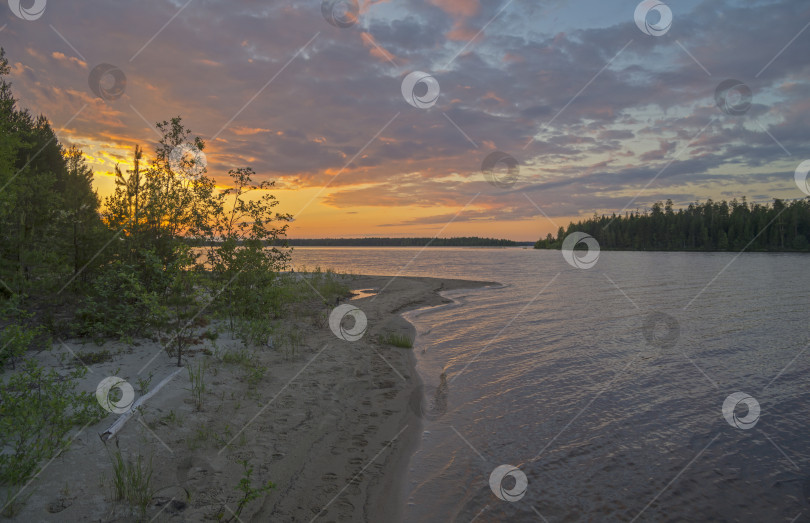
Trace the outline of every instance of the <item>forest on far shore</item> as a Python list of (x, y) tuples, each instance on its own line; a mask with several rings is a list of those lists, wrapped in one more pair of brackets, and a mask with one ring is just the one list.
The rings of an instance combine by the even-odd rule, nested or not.
[(594, 237), (602, 250), (700, 251), (810, 252), (810, 198), (789, 201), (774, 199), (772, 204), (749, 204), (744, 196), (741, 201), (734, 199), (730, 202), (708, 200), (704, 203), (694, 203), (685, 208), (674, 210), (672, 201), (655, 203), (649, 211), (631, 211), (622, 216), (595, 215), (589, 219), (569, 224), (567, 229), (559, 228), (556, 238), (550, 234), (536, 242), (535, 249), (560, 249), (566, 236), (577, 231), (586, 233)]

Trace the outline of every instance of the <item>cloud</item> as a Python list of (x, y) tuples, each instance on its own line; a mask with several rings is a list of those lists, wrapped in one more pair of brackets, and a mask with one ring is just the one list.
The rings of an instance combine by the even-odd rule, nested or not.
[(51, 55), (56, 61), (62, 62), (69, 65), (76, 66), (82, 69), (87, 69), (87, 63), (80, 59), (74, 56), (67, 56), (63, 53), (57, 51), (53, 51)]
[(430, 3), (438, 7), (450, 15), (456, 17), (462, 17), (467, 18), (473, 16), (478, 13), (480, 6), (478, 0), (429, 0)]
[[(630, 11), (605, 13), (601, 2), (514, 2), (499, 14), (502, 4), (467, 0), (365, 2), (357, 26), (342, 30), (324, 22), (317, 5), (286, 0), (272, 3), (216, 0), (191, 4), (158, 33), (182, 5), (165, 1), (145, 6), (91, 0), (78, 6), (50, 3), (48, 16), (70, 46), (44, 23), (11, 20), (4, 34), (16, 93), (33, 112), (47, 114), (58, 129), (70, 120), (65, 136), (82, 136), (94, 143), (118, 143), (124, 152), (136, 142), (151, 147), (157, 138), (149, 124), (181, 114), (188, 127), (208, 141), (209, 171), (224, 183), (226, 170), (250, 163), (263, 179), (279, 179), (283, 186), (304, 189), (331, 187), (317, 203), (320, 212), (342, 212), (354, 206), (386, 206), (393, 209), (390, 224), (418, 223), (395, 209), (436, 208), (435, 221), (447, 216), (447, 209), (461, 209), (478, 190), (486, 196), (462, 220), (526, 220), (538, 213), (519, 192), (491, 191), (479, 171), (484, 157), (499, 149), (520, 161), (521, 186), (551, 217), (622, 208), (657, 175), (632, 204), (646, 205), (667, 195), (683, 201), (733, 192), (784, 195), (790, 186), (782, 178), (789, 165), (809, 157), (810, 59), (806, 52), (808, 31), (797, 37), (810, 15), (810, 9), (787, 0), (769, 2), (704, 0), (688, 11), (678, 10), (672, 30), (663, 37), (648, 37), (637, 30)], [(414, 69), (432, 73), (442, 88), (437, 104), (427, 111), (408, 106), (400, 92), (401, 79)], [(95, 98), (87, 86), (88, 71), (101, 62), (116, 65), (127, 75), (126, 95), (113, 103)], [(754, 94), (753, 107), (742, 117), (725, 116), (715, 105), (714, 88), (727, 77), (749, 84)]]
[[(230, 131), (239, 136), (245, 136), (254, 135), (262, 133), (270, 133), (271, 131), (270, 129), (258, 128), (253, 128), (242, 126), (235, 126), (230, 129)], [(281, 131), (278, 132), (281, 133)]]
[(361, 36), (364, 43), (369, 49), (371, 55), (381, 60), (395, 63), (397, 62), (396, 57), (389, 52), (377, 43), (373, 36), (369, 33), (363, 32)]

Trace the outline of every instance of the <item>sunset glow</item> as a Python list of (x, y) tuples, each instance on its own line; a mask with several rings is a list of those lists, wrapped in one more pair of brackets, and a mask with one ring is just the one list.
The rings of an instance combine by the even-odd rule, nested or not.
[[(280, 210), (297, 216), (289, 235), (296, 238), (376, 236), (484, 235), (532, 241), (581, 216), (647, 208), (656, 201), (671, 198), (678, 207), (703, 198), (725, 199), (746, 196), (752, 201), (801, 198), (790, 174), (810, 154), (805, 123), (808, 109), (806, 40), (779, 51), (799, 30), (810, 8), (788, 3), (752, 2), (680, 2), (673, 7), (675, 30), (656, 38), (641, 33), (632, 20), (633, 3), (623, 12), (596, 2), (516, 2), (500, 14), (498, 5), (474, 0), (437, 0), (428, 2), (368, 2), (361, 5), (358, 23), (346, 28), (326, 24), (315, 4), (288, 2), (237, 8), (226, 2), (193, 2), (161, 31), (157, 31), (183, 4), (159, 1), (146, 6), (86, 2), (79, 8), (53, 3), (41, 23), (29, 24), (4, 11), (0, 41), (10, 59), (14, 88), (24, 107), (49, 116), (62, 144), (80, 146), (95, 171), (98, 191), (104, 197), (112, 191), (114, 165), (127, 166), (136, 143), (149, 153), (157, 136), (153, 123), (177, 116), (207, 143), (208, 173), (224, 185), (228, 169), (251, 165), (262, 180), (276, 180)], [(714, 90), (726, 78), (738, 78), (754, 92), (750, 110), (743, 118), (719, 111)], [(434, 76), (441, 91), (433, 106), (417, 108), (403, 101), (401, 81), (414, 70)], [(521, 173), (511, 188), (492, 187), (481, 172), (483, 158), (498, 149), (516, 159)], [(88, 86), (90, 71), (100, 63), (112, 64), (126, 75), (125, 93), (116, 100), (101, 100)]]

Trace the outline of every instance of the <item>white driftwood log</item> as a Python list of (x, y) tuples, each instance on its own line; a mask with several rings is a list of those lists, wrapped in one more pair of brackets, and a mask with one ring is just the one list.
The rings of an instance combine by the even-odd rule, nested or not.
[(120, 415), (120, 416), (106, 431), (100, 434), (101, 441), (105, 441), (114, 436), (122, 429), (124, 425), (139, 407), (154, 395), (164, 386), (185, 368), (180, 367), (173, 372), (159, 383), (147, 393), (134, 402), (128, 411)]

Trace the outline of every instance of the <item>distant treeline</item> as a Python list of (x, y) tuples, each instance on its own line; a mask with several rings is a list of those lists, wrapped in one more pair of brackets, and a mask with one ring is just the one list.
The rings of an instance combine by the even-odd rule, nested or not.
[(603, 250), (737, 251), (787, 251), (810, 252), (810, 198), (792, 201), (775, 199), (772, 204), (748, 204), (744, 196), (741, 202), (737, 200), (716, 202), (710, 199), (703, 203), (690, 204), (687, 208), (674, 210), (672, 201), (654, 203), (650, 211), (630, 211), (623, 216), (611, 215), (595, 216), (587, 220), (569, 224), (567, 229), (559, 228), (556, 238), (549, 234), (534, 245), (539, 249), (560, 249), (565, 237), (576, 230), (592, 235)]
[(532, 245), (532, 242), (519, 242), (503, 239), (472, 237), (459, 237), (455, 238), (337, 238), (315, 239), (288, 239), (287, 244), (291, 246), (376, 246), (389, 247), (400, 246), (405, 247), (422, 246), (451, 247), (469, 246), (490, 247), (508, 247)]

